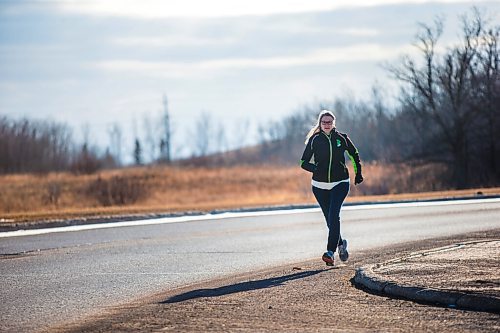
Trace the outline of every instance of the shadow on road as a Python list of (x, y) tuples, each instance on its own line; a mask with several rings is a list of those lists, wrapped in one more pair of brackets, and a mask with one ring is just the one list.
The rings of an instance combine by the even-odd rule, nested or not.
[(164, 304), (175, 303), (203, 297), (216, 297), (241, 292), (274, 287), (282, 285), (286, 282), (312, 276), (325, 271), (324, 268), (320, 270), (316, 270), (300, 272), (283, 276), (260, 280), (244, 282), (226, 286), (210, 289), (198, 289), (174, 296), (164, 301), (160, 302), (160, 304)]

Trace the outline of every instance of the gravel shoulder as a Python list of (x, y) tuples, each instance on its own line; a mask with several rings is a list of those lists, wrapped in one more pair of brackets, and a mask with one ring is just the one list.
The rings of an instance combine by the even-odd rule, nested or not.
[[(352, 253), (349, 262), (332, 268), (325, 267), (320, 258), (300, 263), (292, 263), (269, 270), (240, 275), (166, 291), (126, 305), (104, 309), (101, 315), (84, 321), (51, 328), (51, 332), (223, 332), (287, 331), (292, 332), (371, 332), (375, 331), (392, 332), (500, 332), (500, 315), (493, 313), (452, 308), (427, 302), (417, 302), (373, 291), (354, 283), (355, 269), (368, 265), (372, 265), (407, 256), (418, 251), (424, 251), (457, 243), (496, 239), (500, 239), (500, 228), (495, 230), (409, 243), (382, 248), (377, 251), (363, 251)], [(442, 288), (447, 286), (447, 282), (442, 276), (437, 280)], [(500, 268), (496, 267), (493, 272), (499, 272)]]

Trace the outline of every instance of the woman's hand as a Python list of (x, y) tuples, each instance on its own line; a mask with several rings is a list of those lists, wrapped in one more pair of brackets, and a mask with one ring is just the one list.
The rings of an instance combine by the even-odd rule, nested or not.
[(355, 185), (357, 185), (363, 182), (363, 180), (364, 180), (362, 175), (360, 174), (362, 173), (358, 173), (357, 175), (356, 173), (355, 180)]

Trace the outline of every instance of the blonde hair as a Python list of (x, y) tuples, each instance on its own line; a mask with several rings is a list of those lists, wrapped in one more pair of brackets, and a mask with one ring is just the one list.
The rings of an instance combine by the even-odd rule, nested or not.
[(321, 131), (321, 119), (325, 116), (329, 116), (333, 118), (333, 122), (332, 127), (335, 128), (336, 126), (335, 122), (336, 118), (332, 111), (326, 110), (322, 110), (319, 115), (316, 123), (307, 134), (305, 144), (307, 144), (308, 140), (315, 134)]

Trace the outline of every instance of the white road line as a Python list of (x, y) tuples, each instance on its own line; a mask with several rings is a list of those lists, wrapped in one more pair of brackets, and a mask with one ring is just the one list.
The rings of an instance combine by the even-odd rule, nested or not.
[[(20, 230), (4, 232), (0, 232), (0, 238), (41, 235), (43, 234), (67, 232), (110, 228), (151, 225), (196, 221), (215, 220), (232, 218), (253, 217), (313, 213), (320, 212), (320, 208), (307, 208), (303, 209), (290, 209), (246, 212), (231, 212), (191, 216), (169, 217), (133, 221), (117, 222), (59, 227), (27, 230)], [(348, 206), (344, 206), (342, 210), (356, 210), (397, 208), (438, 206), (471, 204), (492, 203), (500, 203), (500, 198), (492, 198), (490, 199), (479, 199), (457, 200), (422, 202), (389, 203), (375, 204), (364, 204)]]

